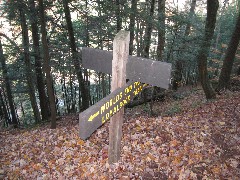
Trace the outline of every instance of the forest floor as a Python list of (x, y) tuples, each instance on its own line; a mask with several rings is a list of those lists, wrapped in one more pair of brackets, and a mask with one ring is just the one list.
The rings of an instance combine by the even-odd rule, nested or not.
[(217, 96), (217, 100), (206, 101), (203, 93), (200, 87), (196, 87), (189, 89), (185, 89), (177, 93), (177, 100), (170, 97), (166, 98), (164, 102), (154, 102), (154, 112), (158, 115), (154, 117), (148, 117), (148, 106), (142, 105), (125, 111), (125, 121), (123, 127), (122, 149), (120, 161), (112, 165), (108, 165), (108, 131), (109, 121), (100, 128), (86, 141), (81, 140), (78, 135), (78, 115), (62, 117), (57, 123), (57, 129), (53, 130), (49, 128), (49, 123), (32, 129), (0, 131), (0, 179), (52, 179), (116, 179), (125, 180), (132, 179), (157, 180), (174, 179), (184, 180), (187, 179), (240, 179), (240, 91), (226, 91)]

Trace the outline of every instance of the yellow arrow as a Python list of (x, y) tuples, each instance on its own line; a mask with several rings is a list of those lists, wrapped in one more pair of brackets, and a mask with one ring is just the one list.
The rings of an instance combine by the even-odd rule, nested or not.
[(91, 121), (89, 122), (93, 121), (94, 118), (99, 115), (99, 111), (89, 117), (88, 121)]

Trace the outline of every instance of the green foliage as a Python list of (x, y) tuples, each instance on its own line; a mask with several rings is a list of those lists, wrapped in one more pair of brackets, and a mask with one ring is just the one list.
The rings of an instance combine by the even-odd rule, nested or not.
[[(123, 29), (129, 30), (129, 15), (132, 13), (135, 15), (135, 26), (134, 31), (135, 35), (133, 56), (139, 52), (141, 53), (144, 42), (143, 38), (147, 22), (153, 20), (153, 30), (151, 39), (150, 58), (154, 59), (157, 55), (156, 47), (157, 43), (157, 29), (165, 27), (166, 34), (165, 45), (163, 57), (164, 61), (172, 62), (174, 71), (177, 71), (176, 61), (181, 62), (182, 68), (180, 72), (180, 84), (195, 84), (198, 80), (198, 72), (196, 56), (204, 31), (206, 13), (205, 12), (206, 4), (198, 2), (196, 11), (192, 18), (189, 17), (190, 4), (187, 0), (183, 10), (177, 4), (166, 2), (166, 22), (165, 26), (159, 23), (158, 17), (157, 6), (155, 6), (155, 11), (152, 19), (149, 18), (149, 13), (150, 4), (143, 1), (138, 1), (137, 8), (137, 12), (131, 12), (131, 4), (129, 0), (121, 4), (120, 15), (123, 23), (122, 24)], [(76, 74), (73, 65), (72, 55), (70, 50), (65, 18), (62, 1), (44, 1), (46, 9), (46, 17), (48, 34), (47, 34), (51, 59), (50, 63), (53, 77), (56, 96), (65, 105), (59, 108), (60, 114), (69, 113), (67, 109), (74, 104), (78, 105), (78, 92), (79, 88), (76, 79)], [(112, 50), (112, 42), (117, 32), (116, 27), (116, 22), (117, 16), (116, 11), (117, 7), (114, 1), (78, 1), (74, 0), (69, 3), (72, 19), (76, 43), (78, 48), (85, 46), (107, 50)], [(236, 4), (232, 3), (219, 13), (214, 39), (212, 43), (212, 49), (210, 53), (208, 63), (210, 78), (217, 78), (221, 67), (222, 58), (226, 49), (221, 46), (228, 43), (235, 23), (237, 12)], [(25, 115), (26, 122), (30, 122), (31, 114), (31, 108), (28, 97), (25, 94), (27, 90), (26, 85), (25, 66), (22, 53), (8, 41), (4, 41), (4, 51), (7, 61), (8, 71), (18, 110), (21, 97), (24, 104), (24, 108), (29, 115)], [(27, 0), (19, 1), (10, 0), (4, 1), (0, 4), (1, 15), (12, 27), (8, 35), (22, 50), (22, 43), (19, 16), (19, 9), (23, 9), (24, 13), (26, 14), (29, 31), (31, 31), (29, 18), (39, 18), (30, 16), (30, 11)], [(109, 92), (109, 76), (105, 75), (103, 83), (97, 72), (90, 72), (90, 95), (97, 103), (103, 96), (103, 89), (104, 85), (107, 93)], [(175, 113), (181, 111), (181, 106), (176, 104), (165, 113), (170, 115)], [(33, 66), (34, 64), (33, 49), (31, 33), (29, 33), (30, 37), (30, 53)], [(187, 36), (184, 35), (187, 24), (191, 24), (190, 34)], [(79, 61), (81, 62), (81, 55), (79, 52)], [(37, 77), (34, 76), (34, 82)]]

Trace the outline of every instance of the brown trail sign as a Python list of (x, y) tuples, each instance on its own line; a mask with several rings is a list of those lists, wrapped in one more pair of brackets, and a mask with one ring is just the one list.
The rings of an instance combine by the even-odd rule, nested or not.
[(103, 124), (108, 120), (128, 103), (138, 94), (140, 93), (147, 84), (142, 84), (139, 82), (129, 82), (126, 86), (115, 90), (109, 95), (102, 99), (98, 102), (84, 111), (84, 112), (80, 113), (79, 117), (80, 123), (80, 130), (79, 134), (81, 138), (85, 140), (86, 139), (91, 136), (92, 133)]
[[(109, 119), (111, 118), (109, 129), (109, 163), (113, 163), (118, 161), (120, 157), (120, 148), (122, 133), (123, 115), (124, 111), (123, 107), (147, 86), (147, 84), (167, 89), (169, 85), (171, 74), (171, 64), (138, 57), (128, 56), (129, 52), (129, 32), (124, 31), (120, 31), (113, 40), (113, 52), (99, 50), (88, 48), (83, 48), (82, 53), (83, 67), (97, 71), (112, 74), (111, 94), (101, 100), (86, 110), (79, 114), (79, 134), (82, 139), (86, 139), (99, 127)], [(126, 79), (130, 80), (126, 86)]]
[[(161, 87), (167, 89), (168, 89), (169, 85), (171, 68), (171, 64), (169, 63), (153, 60), (140, 57), (130, 56), (128, 56), (128, 60), (126, 66), (126, 79), (128, 79), (134, 81), (138, 81), (140, 82), (149, 84), (153, 86)], [(113, 52), (96, 49), (86, 47), (82, 47), (82, 63), (84, 68), (91, 69), (100, 72), (110, 74), (112, 74), (112, 66)]]

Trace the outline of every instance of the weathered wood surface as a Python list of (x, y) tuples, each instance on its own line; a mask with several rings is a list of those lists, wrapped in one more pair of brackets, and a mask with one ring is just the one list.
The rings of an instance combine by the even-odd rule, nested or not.
[[(112, 73), (111, 90), (113, 93), (113, 91), (126, 85), (126, 66), (128, 58), (129, 53), (129, 49), (130, 33), (127, 31), (119, 31), (119, 32), (114, 39), (113, 44), (113, 52), (112, 69)], [(112, 116), (110, 120), (109, 131), (109, 140), (108, 157), (108, 161), (110, 164), (114, 163), (118, 161), (120, 157), (122, 132), (123, 119), (124, 113), (124, 108), (121, 109), (121, 110)]]
[(113, 55), (112, 51), (106, 51), (98, 49), (89, 48), (87, 47), (83, 47), (82, 50), (82, 64), (84, 68), (94, 70), (98, 72), (106, 73), (108, 74), (112, 74), (112, 63)]
[[(114, 39), (113, 44), (113, 53), (105, 51), (88, 48), (83, 48), (82, 51), (83, 67), (105, 73), (112, 74), (111, 89), (112, 93), (91, 107), (79, 114), (80, 137), (83, 139), (87, 139), (94, 131), (110, 118), (109, 137), (108, 162), (111, 164), (117, 162), (120, 158), (122, 131), (123, 119), (124, 111), (123, 107), (133, 99), (135, 95), (142, 91), (147, 84), (151, 84), (152, 86), (156, 86), (167, 89), (170, 83), (171, 69), (171, 64), (163, 62), (155, 61), (138, 57), (129, 56), (129, 46), (130, 34), (126, 31), (119, 31), (119, 32)], [(126, 79), (129, 79), (131, 83), (126, 87)]]
[(129, 82), (125, 87), (119, 88), (106, 97), (101, 100), (95, 104), (79, 114), (79, 134), (80, 138), (84, 140), (88, 138), (93, 132), (108, 120), (109, 120), (112, 115), (115, 114), (127, 104), (148, 85), (146, 84), (142, 84), (138, 82)]
[[(162, 87), (160, 88), (168, 89), (169, 87), (171, 75), (171, 70), (172, 68), (170, 63), (163, 62), (139, 57), (129, 56), (128, 55), (128, 59), (126, 67), (126, 79), (128, 79), (134, 81), (150, 84), (153, 86)], [(96, 71), (105, 73), (112, 74), (112, 65), (113, 53), (110, 51), (105, 51), (97, 49), (89, 48), (85, 48), (85, 46), (82, 50), (82, 59), (83, 67), (89, 69), (95, 70)]]

